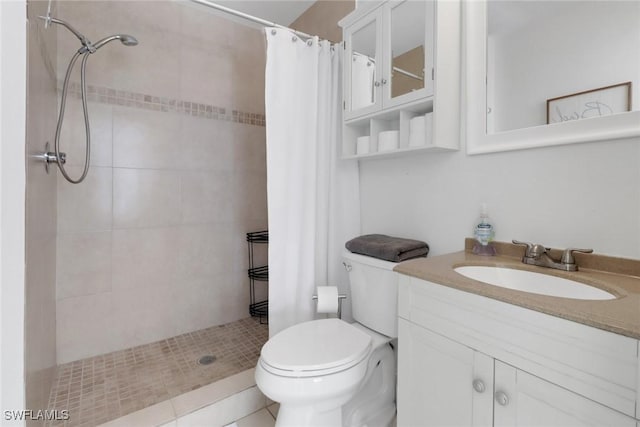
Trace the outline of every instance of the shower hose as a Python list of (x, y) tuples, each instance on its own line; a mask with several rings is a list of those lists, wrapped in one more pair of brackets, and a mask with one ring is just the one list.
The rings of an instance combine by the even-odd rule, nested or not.
[(60, 136), (65, 113), (66, 101), (70, 76), (76, 61), (80, 55), (84, 55), (81, 62), (81, 95), (86, 135), (85, 142), (86, 147), (85, 154), (85, 162), (83, 171), (80, 177), (74, 180), (69, 175), (65, 169), (63, 162), (58, 161), (57, 164), (62, 174), (66, 180), (74, 184), (81, 183), (85, 178), (89, 170), (90, 158), (90, 128), (87, 105), (85, 75), (86, 63), (89, 56), (90, 52), (82, 49), (75, 53), (71, 60), (67, 69), (63, 85), (60, 110), (56, 129), (54, 147), (55, 154), (57, 159), (61, 159), (60, 146)]

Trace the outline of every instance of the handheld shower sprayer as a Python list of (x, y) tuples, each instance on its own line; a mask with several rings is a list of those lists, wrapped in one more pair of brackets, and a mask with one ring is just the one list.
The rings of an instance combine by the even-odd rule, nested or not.
[[(48, 152), (48, 148), (45, 148), (45, 153), (40, 157), (45, 161), (48, 173), (48, 167), (49, 163), (56, 163), (61, 173), (66, 180), (74, 184), (78, 184), (84, 180), (88, 172), (90, 163), (90, 129), (86, 95), (86, 64), (88, 57), (106, 44), (114, 40), (119, 40), (124, 46), (135, 46), (139, 43), (136, 38), (132, 36), (124, 34), (111, 35), (93, 43), (86, 37), (65, 21), (48, 16), (39, 16), (39, 18), (44, 20), (47, 27), (52, 23), (60, 25), (67, 29), (79, 39), (82, 46), (78, 50), (72, 57), (67, 69), (62, 90), (60, 110), (55, 135), (54, 152)], [(82, 56), (80, 75), (81, 73), (81, 95), (85, 127), (85, 163), (83, 171), (81, 175), (78, 179), (72, 179), (65, 170), (64, 165), (67, 154), (60, 152), (60, 136), (64, 117), (69, 79), (75, 63), (80, 56)]]
[(96, 50), (113, 40), (120, 40), (121, 43), (126, 46), (135, 46), (139, 43), (136, 38), (132, 36), (124, 34), (117, 34), (119, 35), (114, 35), (106, 37), (93, 44), (93, 46)]

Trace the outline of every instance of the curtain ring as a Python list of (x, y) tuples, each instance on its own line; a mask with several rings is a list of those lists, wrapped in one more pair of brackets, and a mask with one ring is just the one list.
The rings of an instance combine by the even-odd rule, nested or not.
[(313, 41), (310, 39), (309, 39), (306, 44), (309, 46), (312, 46), (313, 45)]
[(277, 32), (276, 29), (272, 29), (271, 32), (272, 35), (276, 35)]
[(299, 39), (295, 36), (292, 37), (292, 42), (295, 42)]

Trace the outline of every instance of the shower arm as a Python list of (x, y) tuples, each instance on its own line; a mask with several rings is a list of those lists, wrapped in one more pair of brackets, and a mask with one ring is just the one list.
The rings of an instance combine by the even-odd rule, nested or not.
[[(62, 20), (48, 16), (38, 16), (38, 18), (43, 19), (48, 26), (52, 23), (58, 24), (63, 26), (66, 28), (78, 38), (83, 46), (80, 50), (84, 51), (88, 51), (89, 53), (93, 53), (97, 50), (88, 39), (81, 33), (68, 23)], [(84, 53), (83, 51), (79, 53)]]

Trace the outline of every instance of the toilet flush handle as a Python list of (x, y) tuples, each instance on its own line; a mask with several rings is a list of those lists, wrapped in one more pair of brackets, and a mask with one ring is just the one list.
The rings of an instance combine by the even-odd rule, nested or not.
[(343, 265), (346, 271), (349, 272), (353, 269), (352, 268), (351, 264), (345, 261), (343, 261)]

